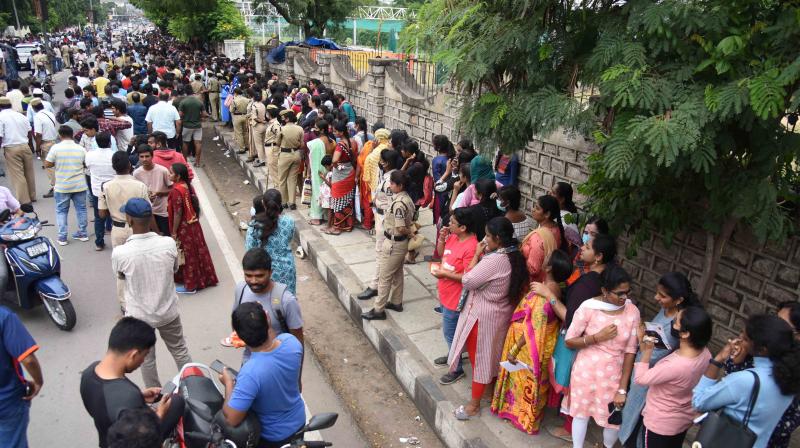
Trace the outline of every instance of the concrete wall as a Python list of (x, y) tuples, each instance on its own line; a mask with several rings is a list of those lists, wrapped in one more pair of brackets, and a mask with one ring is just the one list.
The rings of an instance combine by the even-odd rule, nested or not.
[[(343, 92), (355, 107), (358, 114), (366, 116), (369, 124), (382, 120), (388, 128), (405, 128), (428, 154), (432, 155), (431, 142), (433, 135), (444, 134), (456, 141), (460, 136), (457, 124), (459, 101), (457, 97), (446, 92), (440, 92), (431, 97), (424, 97), (401, 73), (396, 61), (377, 59), (370, 60), (368, 73), (360, 80), (354, 73), (346, 56), (318, 54), (318, 63), (311, 61), (307, 49), (289, 47), (285, 64), (268, 66), (270, 70), (284, 76), (294, 74), (303, 82), (316, 77), (338, 92)], [(715, 338), (717, 342), (725, 340), (743, 328), (742, 322), (749, 314), (771, 310), (780, 301), (797, 300), (800, 295), (800, 239), (795, 237), (780, 245), (760, 245), (745, 230), (737, 229), (732, 240), (725, 248), (708, 309), (715, 319)], [(518, 153), (521, 163), (519, 185), (523, 194), (526, 209), (530, 210), (535, 197), (545, 193), (556, 181), (564, 181), (577, 186), (588, 177), (586, 158), (596, 147), (580, 137), (558, 133), (547, 137), (535, 137)], [(705, 234), (699, 232), (680, 235), (668, 249), (657, 236), (642, 245), (635, 258), (624, 260), (624, 265), (636, 280), (635, 293), (650, 318), (658, 309), (653, 297), (659, 276), (671, 270), (684, 271), (695, 285), (699, 282), (704, 262)], [(620, 252), (624, 253), (626, 241), (622, 238)]]

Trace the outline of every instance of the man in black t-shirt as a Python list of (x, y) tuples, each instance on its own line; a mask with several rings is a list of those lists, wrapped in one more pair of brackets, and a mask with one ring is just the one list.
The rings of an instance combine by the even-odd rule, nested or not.
[[(98, 432), (100, 448), (107, 448), (107, 435), (109, 427), (120, 417), (120, 412), (126, 409), (144, 408), (153, 403), (160, 393), (160, 388), (156, 387), (141, 390), (125, 376), (140, 367), (149, 351), (153, 349), (156, 341), (155, 330), (145, 322), (131, 317), (126, 317), (117, 322), (110, 334), (107, 353), (102, 360), (93, 363), (82, 372), (80, 391), (84, 406), (93, 419)], [(159, 418), (162, 437), (167, 437), (183, 415), (184, 401), (179, 395), (166, 395), (161, 400), (154, 411)]]

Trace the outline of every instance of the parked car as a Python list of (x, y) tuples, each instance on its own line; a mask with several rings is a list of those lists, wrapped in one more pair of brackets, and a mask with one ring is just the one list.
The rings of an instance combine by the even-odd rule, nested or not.
[(32, 51), (37, 50), (41, 51), (42, 47), (40, 43), (34, 42), (27, 43), (21, 43), (17, 44), (15, 48), (16, 48), (18, 57), (18, 70), (30, 70), (32, 69), (30, 61)]

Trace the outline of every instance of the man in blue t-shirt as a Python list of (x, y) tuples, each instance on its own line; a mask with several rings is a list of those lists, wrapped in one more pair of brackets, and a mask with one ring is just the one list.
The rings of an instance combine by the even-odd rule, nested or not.
[(291, 441), (291, 437), (305, 425), (305, 406), (300, 394), (298, 378), (300, 374), (303, 355), (303, 345), (290, 333), (275, 334), (270, 328), (269, 316), (259, 302), (245, 302), (238, 306), (232, 314), (232, 327), (245, 343), (252, 353), (250, 360), (244, 364), (235, 382), (227, 368), (219, 378), (225, 387), (225, 404), (222, 410), (226, 421), (230, 426), (238, 426), (245, 418), (248, 412), (254, 412), (261, 424), (261, 440), (258, 448), (279, 448)]
[[(28, 448), (26, 432), (29, 420), (30, 401), (39, 393), (43, 384), (43, 380), (40, 366), (34, 352), (39, 348), (30, 334), (15, 314), (4, 306), (0, 306), (0, 337), (2, 341), (0, 348), (0, 413), (0, 446), (14, 448)], [(32, 379), (26, 381), (21, 366), (28, 372)]]

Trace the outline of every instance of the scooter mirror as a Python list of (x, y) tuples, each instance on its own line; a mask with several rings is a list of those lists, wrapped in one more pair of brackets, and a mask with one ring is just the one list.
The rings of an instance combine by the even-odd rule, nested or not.
[(332, 427), (336, 422), (338, 418), (338, 413), (324, 413), (312, 416), (308, 424), (306, 425), (305, 432), (315, 431)]
[(26, 213), (30, 213), (34, 212), (34, 207), (29, 203), (25, 203), (27, 204), (22, 204), (20, 207), (21, 210)]

